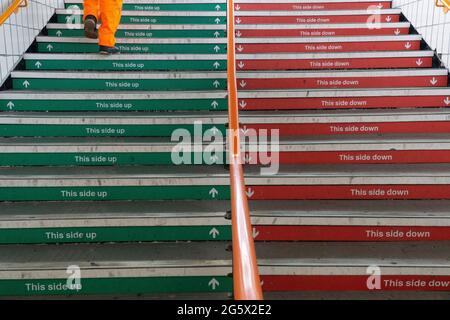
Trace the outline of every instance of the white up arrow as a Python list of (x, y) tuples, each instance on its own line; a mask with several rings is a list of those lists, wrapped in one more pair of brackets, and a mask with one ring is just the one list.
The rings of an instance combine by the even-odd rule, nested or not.
[(217, 109), (218, 105), (219, 105), (217, 101), (213, 101), (211, 104), (211, 106), (213, 109)]
[(218, 189), (213, 188), (209, 191), (209, 195), (213, 198), (217, 198), (215, 197), (220, 193), (216, 190)]
[(213, 278), (212, 278), (208, 284), (208, 286), (212, 288), (212, 290), (216, 290), (216, 288), (220, 286), (219, 280), (218, 282), (217, 279)]
[(11, 111), (15, 106), (15, 104), (11, 101), (10, 100), (7, 104), (7, 106)]
[(209, 233), (210, 237), (211, 235), (213, 239), (217, 239), (215, 238), (220, 235), (220, 233), (216, 228), (212, 228)]

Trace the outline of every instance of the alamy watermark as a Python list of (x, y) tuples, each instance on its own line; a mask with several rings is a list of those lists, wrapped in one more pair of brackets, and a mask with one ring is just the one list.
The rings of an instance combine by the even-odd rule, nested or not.
[(81, 8), (76, 5), (72, 5), (68, 7), (66, 11), (65, 22), (67, 29), (76, 29), (80, 26), (79, 25), (83, 23), (83, 18), (81, 14), (80, 16), (80, 12)]
[(382, 288), (382, 281), (381, 277), (382, 275), (380, 266), (372, 265), (367, 268), (366, 273), (370, 276), (368, 276), (366, 284), (368, 289), (371, 290), (381, 290)]
[(81, 278), (81, 270), (79, 266), (77, 265), (71, 265), (67, 268), (66, 272), (68, 275), (66, 283), (66, 286), (68, 290), (73, 290), (78, 291), (82, 289)]
[[(369, 16), (366, 22), (366, 25), (369, 30), (380, 29), (381, 29), (382, 25), (382, 6), (378, 5), (372, 5), (367, 8), (367, 12)], [(392, 17), (388, 16), (387, 15), (385, 23), (386, 22), (390, 22), (392, 21)]]
[(258, 165), (262, 175), (273, 175), (279, 172), (279, 156), (280, 148), (279, 129), (273, 129), (270, 130), (264, 129), (257, 130), (252, 128), (243, 127), (237, 132), (230, 129), (220, 130), (215, 126), (206, 130), (205, 127), (201, 121), (194, 121), (193, 131), (182, 128), (177, 129), (172, 132), (171, 141), (176, 143), (171, 152), (171, 160), (174, 165), (181, 165), (204, 164), (208, 165), (229, 164), (229, 157), (230, 153), (228, 139), (230, 137), (239, 136), (240, 142), (240, 152), (241, 156), (239, 160), (241, 164)]

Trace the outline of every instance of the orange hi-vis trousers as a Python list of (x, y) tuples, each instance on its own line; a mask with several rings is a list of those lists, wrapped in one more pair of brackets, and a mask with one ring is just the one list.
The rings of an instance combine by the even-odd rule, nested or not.
[(99, 45), (102, 46), (112, 47), (116, 44), (115, 34), (120, 23), (122, 11), (122, 0), (84, 0), (84, 18), (91, 15), (97, 18), (97, 20), (101, 22), (101, 25), (99, 29)]

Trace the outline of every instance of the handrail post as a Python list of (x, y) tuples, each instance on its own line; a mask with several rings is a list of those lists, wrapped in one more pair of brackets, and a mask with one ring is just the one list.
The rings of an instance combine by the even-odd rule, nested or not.
[(228, 138), (229, 148), (230, 175), (232, 214), (233, 269), (234, 296), (236, 300), (262, 300), (263, 297), (254, 244), (253, 233), (245, 187), (244, 176), (241, 160), (239, 129), (239, 121), (236, 70), (235, 43), (234, 4), (234, 0), (228, 0), (227, 5), (227, 22), (228, 44), (227, 60), (228, 64), (228, 80), (227, 78), (228, 92), (229, 132)]
[(6, 22), (13, 13), (16, 13), (17, 14), (19, 9), (28, 6), (28, 0), (15, 0), (5, 11), (4, 13), (0, 14), (0, 26), (4, 24), (4, 22)]
[(438, 7), (443, 8), (444, 12), (444, 13), (448, 13), (450, 9), (450, 1), (448, 0), (435, 0), (436, 7)]

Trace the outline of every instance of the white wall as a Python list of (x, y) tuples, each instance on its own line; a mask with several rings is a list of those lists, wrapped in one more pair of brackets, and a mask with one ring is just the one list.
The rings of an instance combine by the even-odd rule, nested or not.
[(436, 8), (434, 0), (393, 0), (393, 6), (396, 8), (401, 8), (404, 14), (414, 26), (420, 34), (422, 34), (426, 42), (435, 50), (440, 54), (442, 54), (442, 59), (448, 68), (450, 65), (450, 13), (444, 14), (442, 8)]
[[(0, 85), (4, 82), (19, 61), (21, 57), (31, 44), (39, 33), (47, 23), (54, 12), (55, 8), (62, 8), (64, 4), (64, 0), (29, 0), (28, 8), (20, 8), (17, 14), (13, 14), (0, 28)], [(0, 0), (0, 12), (3, 12), (14, 0)]]

